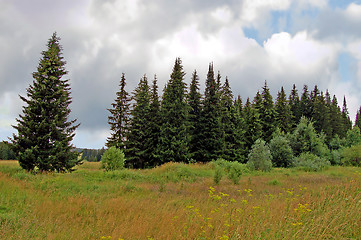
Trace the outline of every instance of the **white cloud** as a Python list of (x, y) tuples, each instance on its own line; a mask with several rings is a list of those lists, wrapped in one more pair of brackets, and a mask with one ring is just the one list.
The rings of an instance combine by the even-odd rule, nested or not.
[(309, 37), (306, 31), (298, 32), (293, 38), (289, 33), (284, 32), (273, 34), (271, 38), (264, 42), (264, 47), (269, 56), (272, 60), (274, 68), (278, 68), (281, 67), (280, 71), (286, 69), (306, 72), (304, 71), (312, 72), (323, 65), (326, 66), (331, 62), (335, 60), (339, 47), (337, 44), (327, 44), (319, 42)]

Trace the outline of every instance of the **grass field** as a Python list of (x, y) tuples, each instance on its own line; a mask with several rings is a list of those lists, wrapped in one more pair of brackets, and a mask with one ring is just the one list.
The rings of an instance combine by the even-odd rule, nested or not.
[(213, 180), (214, 170), (208, 165), (189, 165), (169, 163), (154, 169), (146, 170), (126, 170), (111, 172), (99, 171), (100, 163), (85, 163), (76, 171), (70, 174), (51, 174), (33, 175), (21, 170), (16, 161), (0, 161), (0, 239), (190, 239), (361, 239), (361, 169), (349, 167), (331, 167), (322, 173), (308, 173), (292, 169), (274, 169), (268, 173), (255, 172), (243, 175), (238, 186), (225, 178), (216, 186)]

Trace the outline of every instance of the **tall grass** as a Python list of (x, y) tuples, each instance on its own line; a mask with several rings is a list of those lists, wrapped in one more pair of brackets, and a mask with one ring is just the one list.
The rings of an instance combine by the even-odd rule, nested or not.
[(21, 170), (16, 162), (0, 161), (0, 239), (226, 239), (358, 239), (361, 234), (361, 168), (331, 167), (322, 173), (317, 173), (286, 169), (275, 169), (267, 173), (246, 173), (241, 176), (238, 186), (225, 177), (214, 187), (214, 169), (207, 165), (190, 165), (171, 163), (153, 169), (143, 170), (121, 170), (110, 173), (99, 170), (99, 163), (86, 163), (78, 167), (77, 171), (70, 174), (54, 174), (32, 175)]

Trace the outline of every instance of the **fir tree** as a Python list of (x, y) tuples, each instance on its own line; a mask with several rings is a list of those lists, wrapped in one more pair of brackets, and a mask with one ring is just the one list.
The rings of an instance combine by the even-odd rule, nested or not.
[(125, 89), (126, 83), (125, 75), (123, 72), (120, 82), (120, 91), (117, 92), (115, 102), (111, 104), (112, 108), (107, 110), (112, 114), (108, 118), (108, 124), (110, 125), (111, 135), (107, 140), (106, 146), (109, 148), (113, 146), (119, 149), (124, 149), (125, 147), (126, 135), (128, 128), (130, 109), (129, 110), (130, 102), (129, 95)]
[(343, 126), (344, 130), (342, 131), (346, 132), (351, 129), (352, 129), (352, 121), (350, 119), (348, 110), (346, 101), (346, 97), (344, 95), (343, 103), (342, 114)]
[(338, 102), (336, 96), (334, 95), (329, 109), (330, 115), (330, 125), (332, 138), (336, 135), (337, 135), (342, 138), (345, 137), (346, 133), (346, 132), (343, 131), (343, 125), (341, 111), (340, 107), (338, 106)]
[(189, 127), (190, 141), (189, 148), (192, 160), (200, 160), (196, 154), (201, 148), (200, 144), (199, 146), (199, 141), (201, 133), (200, 121), (202, 109), (201, 102), (201, 95), (199, 91), (199, 78), (197, 74), (196, 69), (193, 73), (191, 82), (188, 96), (189, 114)]
[(224, 138), (224, 144), (225, 144), (222, 155), (225, 160), (232, 161), (242, 161), (244, 145), (243, 138), (243, 122), (236, 108), (233, 103), (233, 95), (229, 83), (227, 76), (225, 82), (221, 89), (221, 97), (220, 101), (221, 113), (221, 122), (223, 130)]
[(125, 152), (126, 156), (126, 164), (131, 166), (135, 168), (144, 168), (150, 166), (150, 143), (152, 140), (150, 130), (150, 123), (149, 119), (150, 111), (150, 94), (148, 82), (146, 75), (141, 79), (137, 87), (133, 93), (132, 99), (134, 100), (133, 106), (131, 112), (132, 117), (130, 121), (129, 129), (129, 133), (127, 135), (127, 139)]
[(329, 114), (325, 98), (322, 92), (320, 93), (316, 84), (315, 87), (311, 94), (312, 110), (312, 119), (314, 123), (314, 127), (317, 133), (321, 133), (322, 131), (325, 135), (326, 133), (327, 140), (331, 140), (332, 136), (332, 131), (330, 125), (329, 118)]
[(48, 42), (46, 51), (43, 51), (37, 70), (33, 75), (34, 80), (27, 90), (27, 98), (21, 96), (20, 98), (28, 105), (23, 108), (23, 114), (16, 120), (18, 123), (14, 128), (18, 131), (18, 135), (13, 135), (12, 141), (14, 150), (17, 154), (20, 166), (26, 170), (31, 171), (37, 168), (41, 171), (51, 171), (64, 172), (71, 171), (74, 166), (80, 163), (75, 152), (71, 142), (74, 136), (74, 132), (79, 125), (74, 125), (77, 120), (69, 120), (69, 115), (71, 111), (69, 108), (71, 102), (69, 80), (61, 79), (67, 73), (62, 55), (62, 48), (59, 42), (60, 38), (54, 33)]
[(242, 99), (240, 95), (238, 95), (234, 102), (234, 105), (240, 117), (243, 117), (243, 104)]
[(309, 119), (313, 118), (312, 117), (312, 104), (310, 96), (307, 85), (304, 85), (303, 91), (300, 102), (300, 110), (301, 116), (303, 116)]
[(267, 85), (267, 83), (265, 80), (265, 84), (263, 88), (262, 95), (262, 102), (260, 112), (260, 118), (262, 126), (263, 132), (263, 139), (267, 142), (271, 141), (272, 136), (273, 131), (274, 133), (275, 127), (275, 111), (272, 96)]
[(286, 133), (290, 132), (292, 125), (291, 127), (292, 121), (291, 123), (292, 115), (291, 110), (286, 98), (286, 95), (283, 87), (281, 87), (281, 91), (278, 94), (275, 105), (276, 119), (276, 123), (280, 130)]
[(294, 129), (297, 125), (302, 115), (300, 111), (300, 101), (298, 93), (298, 91), (295, 84), (293, 84), (293, 87), (289, 96), (289, 104), (292, 115), (292, 129)]
[(200, 132), (199, 145), (202, 148), (196, 153), (198, 161), (206, 162), (207, 161), (215, 160), (220, 157), (224, 148), (224, 135), (222, 130), (219, 93), (217, 85), (214, 76), (213, 64), (210, 63), (206, 81), (206, 85), (203, 103), (203, 109), (200, 120)]
[(359, 129), (361, 129), (361, 107), (360, 107), (356, 114), (355, 123), (353, 127), (358, 126)]
[(189, 137), (187, 129), (188, 111), (188, 106), (186, 100), (186, 85), (184, 81), (184, 74), (182, 63), (180, 58), (177, 58), (174, 65), (172, 75), (171, 73), (170, 79), (165, 87), (161, 107), (161, 111), (162, 123), (160, 131), (160, 153), (161, 161), (166, 162), (170, 161), (177, 162), (188, 162), (190, 159), (188, 147), (189, 141)]
[(157, 78), (155, 74), (151, 89), (150, 96), (150, 105), (149, 120), (150, 130), (149, 128), (150, 134), (149, 151), (150, 157), (149, 155), (150, 160), (148, 165), (153, 167), (154, 166), (158, 165), (160, 161), (159, 156), (159, 149), (160, 127), (161, 122), (160, 109), (160, 105), (158, 91)]
[(244, 129), (244, 137), (246, 153), (245, 152), (245, 157), (247, 157), (249, 152), (250, 151), (253, 144), (254, 144), (257, 139), (261, 138), (262, 134), (262, 127), (261, 123), (259, 119), (259, 114), (258, 109), (253, 106), (252, 105), (248, 97), (245, 104), (245, 105), (243, 109)]

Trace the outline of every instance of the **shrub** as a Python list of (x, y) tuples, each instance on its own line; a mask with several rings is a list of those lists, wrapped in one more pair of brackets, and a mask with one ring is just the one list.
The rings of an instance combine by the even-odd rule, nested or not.
[(292, 164), (293, 158), (293, 152), (291, 147), (290, 146), (289, 141), (285, 136), (280, 133), (276, 134), (272, 139), (269, 144), (270, 150), (271, 152), (273, 165), (276, 167), (288, 167)]
[(221, 158), (220, 158), (216, 160), (218, 161), (213, 161), (211, 164), (215, 170), (214, 180), (215, 184), (219, 184), (220, 181), (224, 174), (226, 174), (228, 179), (229, 179), (235, 184), (239, 184), (240, 179), (241, 175), (245, 172), (247, 172), (247, 169), (246, 164), (244, 164), (237, 162), (230, 162), (225, 160)]
[(120, 150), (115, 147), (110, 147), (110, 148), (106, 150), (102, 156), (101, 161), (101, 168), (107, 170), (105, 171), (110, 171), (122, 169), (124, 168), (125, 158), (124, 152)]
[(250, 170), (270, 171), (272, 167), (272, 156), (269, 147), (264, 140), (258, 138), (252, 147), (251, 151), (248, 156), (248, 160), (247, 165)]
[(293, 133), (289, 135), (290, 145), (292, 149), (295, 156), (299, 156), (303, 153), (310, 152), (322, 158), (328, 156), (329, 151), (327, 147), (324, 142), (324, 135), (317, 134), (311, 121), (304, 117), (302, 117), (299, 123)]
[(305, 171), (320, 171), (328, 168), (329, 165), (330, 167), (330, 162), (323, 158), (321, 158), (312, 153), (306, 152), (307, 153), (302, 153), (299, 157), (295, 158), (294, 165), (296, 167), (304, 170)]
[(343, 156), (343, 161), (344, 165), (349, 165), (354, 166), (361, 167), (361, 145), (355, 145), (348, 148), (344, 149), (342, 156)]

